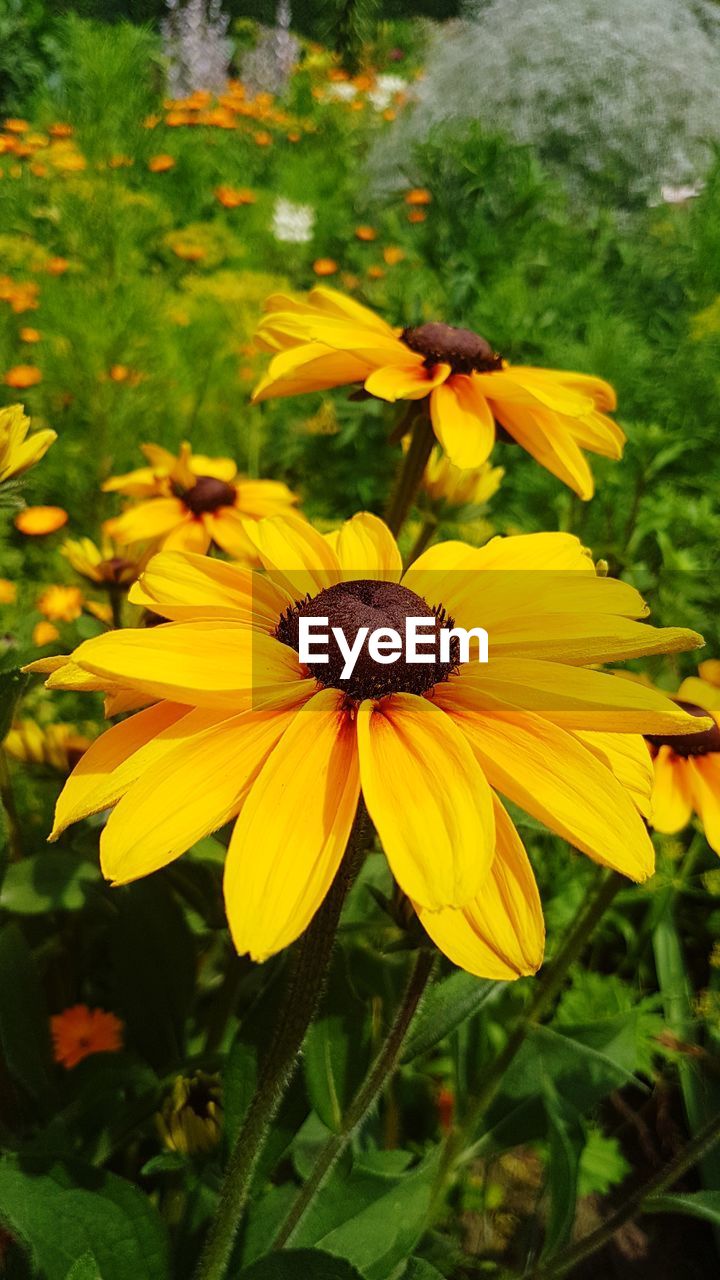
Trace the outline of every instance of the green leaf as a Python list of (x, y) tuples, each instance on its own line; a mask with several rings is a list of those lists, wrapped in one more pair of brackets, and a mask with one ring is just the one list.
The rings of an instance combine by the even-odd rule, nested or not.
[(85, 905), (90, 888), (101, 880), (99, 869), (84, 858), (64, 850), (41, 853), (12, 864), (8, 867), (0, 893), (0, 908), (21, 915), (37, 915), (56, 910), (77, 911)]
[(580, 1160), (585, 1143), (584, 1128), (580, 1114), (567, 1097), (559, 1094), (550, 1082), (545, 1083), (545, 1100), (549, 1126), (548, 1170), (547, 1187), (549, 1194), (549, 1203), (543, 1251), (543, 1256), (550, 1256), (567, 1242), (570, 1236), (575, 1217)]
[(444, 1280), (442, 1273), (435, 1267), (425, 1259), (419, 1258), (411, 1258), (398, 1280)]
[(303, 1045), (303, 1065), (309, 1098), (315, 1110), (329, 1130), (336, 1132), (341, 1128), (343, 1116), (354, 1093), (365, 1077), (370, 1061), (369, 1031), (366, 1006), (357, 997), (347, 976), (344, 954), (338, 950), (330, 979), (329, 987), (318, 1017), (310, 1028)]
[(6, 671), (0, 671), (0, 743), (4, 740), (12, 724), (16, 706), (23, 692), (28, 680), (28, 676), (17, 669)]
[(50, 1092), (52, 1076), (52, 1056), (47, 1009), (32, 954), (19, 927), (12, 922), (0, 930), (0, 1043), (11, 1076), (29, 1094), (37, 1100), (44, 1100)]
[(81, 1260), (91, 1259), (103, 1280), (169, 1280), (168, 1245), (164, 1226), (148, 1199), (126, 1180), (75, 1161), (51, 1162), (27, 1155), (0, 1159), (0, 1221), (25, 1245), (44, 1280), (67, 1280), (69, 1270)]
[(578, 1198), (593, 1194), (605, 1195), (613, 1187), (622, 1182), (630, 1171), (631, 1167), (622, 1152), (619, 1141), (615, 1138), (607, 1135), (595, 1126), (589, 1126), (586, 1137), (586, 1144), (581, 1156), (578, 1187)]
[(458, 970), (449, 977), (437, 983), (430, 988), (412, 1025), (412, 1030), (403, 1052), (403, 1061), (408, 1062), (430, 1050), (466, 1020), (474, 1014), (489, 1000), (501, 992), (507, 984), (483, 980)]
[(86, 1253), (73, 1264), (67, 1274), (66, 1280), (104, 1280), (91, 1254)]
[(193, 941), (181, 909), (161, 874), (116, 891), (119, 910), (111, 932), (110, 949), (116, 1006), (127, 1023), (131, 1039), (140, 1052), (154, 1067), (163, 1070), (176, 1065), (183, 1057), (186, 1018), (193, 998), (195, 979), (195, 958)]
[(687, 1193), (665, 1194), (648, 1197), (643, 1204), (643, 1211), (654, 1213), (682, 1214), (708, 1221), (716, 1226), (720, 1226), (720, 1190)]
[(268, 1255), (241, 1272), (240, 1280), (362, 1280), (360, 1273), (344, 1259), (319, 1250), (309, 1249), (283, 1251)]

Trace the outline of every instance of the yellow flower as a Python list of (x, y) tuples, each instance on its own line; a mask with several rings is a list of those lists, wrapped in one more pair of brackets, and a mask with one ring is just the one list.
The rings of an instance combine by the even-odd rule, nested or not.
[(0, 484), (24, 472), (42, 458), (57, 437), (52, 429), (42, 429), (28, 436), (30, 421), (19, 404), (0, 409)]
[(51, 623), (46, 621), (42, 621), (37, 623), (33, 629), (32, 636), (32, 642), (37, 647), (43, 647), (53, 643), (60, 638), (58, 628)]
[(54, 506), (34, 506), (25, 508), (17, 514), (14, 520), (15, 527), (26, 536), (44, 536), (56, 532), (68, 522), (68, 514), (64, 509)]
[(74, 726), (64, 723), (55, 723), (42, 726), (33, 721), (25, 720), (13, 725), (3, 744), (8, 754), (22, 762), (48, 766), (67, 776), (91, 744), (91, 739), (79, 733)]
[(255, 401), (360, 382), (368, 393), (386, 401), (428, 398), (434, 433), (453, 463), (462, 468), (476, 468), (489, 458), (495, 439), (496, 421), (543, 466), (585, 499), (592, 497), (593, 479), (582, 449), (619, 459), (626, 436), (603, 411), (616, 407), (615, 393), (608, 383), (588, 375), (508, 364), (481, 335), (441, 323), (428, 323), (396, 331), (368, 309), (328, 288), (318, 287), (300, 301), (280, 294), (270, 297), (258, 337), (276, 354), (254, 394)]
[(423, 488), (430, 498), (437, 502), (444, 502), (451, 506), (478, 505), (486, 504), (499, 489), (505, 469), (485, 463), (480, 467), (472, 470), (462, 470), (455, 466), (439, 449), (435, 448), (428, 462), (423, 479)]
[(720, 855), (720, 690), (702, 677), (704, 668), (716, 669), (716, 659), (700, 664), (701, 677), (688, 677), (681, 684), (675, 696), (679, 705), (691, 715), (710, 717), (711, 725), (705, 732), (656, 735), (648, 736), (653, 756), (654, 784), (652, 799), (652, 824), (657, 831), (669, 835), (677, 833), (689, 823), (693, 811), (700, 817), (708, 844)]
[(159, 446), (147, 445), (141, 447), (150, 465), (106, 482), (103, 489), (149, 499), (131, 507), (118, 517), (105, 521), (104, 532), (121, 546), (147, 541), (167, 549), (179, 549), (205, 553), (213, 542), (233, 557), (255, 559), (255, 549), (249, 533), (254, 523), (266, 516), (291, 511), (298, 498), (283, 482), (241, 477), (232, 459), (192, 455), (190, 444), (184, 443), (177, 457)]
[(222, 1128), (222, 1110), (219, 1078), (198, 1070), (190, 1077), (176, 1077), (171, 1090), (156, 1118), (158, 1132), (164, 1147), (184, 1155), (203, 1154), (219, 1144)]
[(57, 585), (48, 586), (37, 599), (36, 607), (49, 621), (56, 621), (71, 622), (80, 617), (83, 607), (83, 596), (81, 591), (77, 586)]
[(69, 562), (76, 573), (94, 583), (108, 587), (127, 587), (138, 577), (147, 557), (143, 555), (119, 555), (117, 550), (109, 539), (103, 539), (100, 547), (88, 537), (77, 539), (67, 539), (61, 548), (61, 553)]
[[(112, 883), (126, 883), (166, 865), (211, 831), (236, 818), (225, 868), (225, 903), (236, 949), (262, 961), (299, 937), (321, 904), (343, 857), (362, 793), (393, 873), (431, 937), (453, 961), (476, 974), (504, 980), (536, 970), (542, 958), (543, 924), (538, 892), (525, 850), (496, 790), (596, 860), (640, 881), (653, 871), (653, 848), (638, 809), (648, 810), (651, 781), (650, 757), (641, 734), (707, 727), (657, 692), (591, 668), (601, 662), (696, 647), (701, 639), (685, 629), (657, 629), (637, 621), (648, 609), (633, 587), (597, 574), (577, 538), (561, 533), (497, 538), (479, 550), (454, 541), (426, 551), (404, 574), (396, 542), (381, 520), (362, 513), (326, 537), (296, 518), (268, 518), (254, 532), (264, 573), (184, 552), (154, 556), (129, 598), (170, 621), (156, 628), (116, 631), (86, 641), (69, 657), (40, 660), (28, 669), (49, 672), (48, 688), (106, 691), (114, 709), (145, 708), (109, 729), (87, 752), (59, 797), (51, 840), (74, 821), (115, 806), (101, 836), (101, 869)], [(427, 664), (377, 663), (366, 645), (348, 678), (335, 640), (325, 663), (299, 661), (299, 619), (318, 616), (341, 628), (350, 646), (362, 627), (404, 628), (409, 616), (432, 617), (436, 626), (486, 627), (492, 660), (479, 664), (454, 648)]]
[(15, 584), (9, 580), (4, 578), (0, 578), (0, 604), (10, 605), (15, 603), (17, 596), (17, 590)]

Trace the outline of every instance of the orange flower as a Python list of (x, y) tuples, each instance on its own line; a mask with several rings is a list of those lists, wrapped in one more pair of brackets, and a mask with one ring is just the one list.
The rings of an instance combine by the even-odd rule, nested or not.
[(368, 268), (367, 273), (368, 277), (372, 279), (383, 279), (386, 273), (383, 267), (379, 265), (372, 265)]
[(377, 237), (377, 232), (373, 227), (366, 225), (361, 225), (356, 228), (355, 233), (356, 238), (361, 241), (366, 242), (374, 241)]
[(389, 266), (393, 266), (405, 259), (405, 251), (396, 246), (387, 246), (383, 251), (383, 256), (385, 263)]
[(17, 592), (15, 584), (9, 580), (4, 578), (0, 578), (0, 604), (15, 604)]
[(300, 133), (294, 131), (287, 134), (287, 139), (290, 143), (294, 144), (298, 143), (301, 139)]
[(111, 365), (108, 376), (111, 380), (118, 383), (126, 381), (128, 379), (130, 371), (128, 366), (119, 363)]
[(408, 213), (407, 217), (408, 223), (417, 224), (424, 222), (427, 216), (423, 210), (419, 209), (413, 209)]
[(59, 122), (51, 125), (49, 129), (50, 135), (55, 138), (67, 138), (71, 136), (73, 132), (73, 128), (70, 124)]
[(110, 157), (108, 161), (108, 167), (112, 169), (117, 169), (127, 167), (131, 167), (134, 163), (133, 157), (120, 153)]
[(19, 364), (8, 370), (3, 379), (5, 385), (17, 389), (26, 389), (41, 382), (42, 380), (42, 373), (36, 366), (28, 364)]
[(24, 327), (20, 329), (19, 335), (21, 342), (33, 344), (39, 342), (42, 336), (40, 331), (34, 328), (28, 327)]
[(18, 134), (25, 133), (29, 128), (28, 122), (22, 119), (10, 118), (4, 122), (4, 129), (9, 132)]
[(153, 173), (162, 173), (171, 169), (175, 166), (176, 162), (173, 156), (166, 154), (159, 154), (152, 157), (148, 162), (148, 170)]
[(272, 145), (272, 136), (267, 130), (260, 130), (254, 136), (254, 141), (257, 146), (265, 147)]
[(255, 204), (257, 197), (252, 190), (245, 188), (236, 188), (226, 185), (220, 185), (215, 189), (214, 194), (219, 203), (228, 210), (245, 205)]
[(53, 643), (59, 639), (59, 631), (55, 625), (47, 621), (40, 621), (35, 626), (32, 633), (32, 642), (37, 647), (43, 647)]
[(55, 1061), (69, 1070), (87, 1057), (97, 1052), (118, 1052), (123, 1046), (123, 1023), (113, 1014), (100, 1009), (91, 1009), (82, 1003), (64, 1010), (50, 1019)]
[(313, 266), (313, 272), (320, 277), (334, 275), (338, 270), (338, 264), (332, 258), (319, 258), (314, 261)]
[(429, 190), (422, 188), (413, 188), (406, 193), (404, 199), (406, 204), (411, 205), (429, 205), (432, 201), (432, 196)]
[(45, 267), (46, 273), (53, 275), (63, 275), (68, 269), (70, 264), (67, 259), (61, 256), (56, 256), (49, 259)]
[(48, 620), (55, 621), (72, 622), (81, 616), (83, 605), (83, 594), (79, 587), (56, 584), (47, 587), (36, 600), (36, 607)]
[(68, 522), (68, 514), (64, 509), (54, 506), (35, 506), (26, 508), (17, 514), (14, 520), (15, 527), (22, 533), (28, 536), (38, 536), (54, 533)]

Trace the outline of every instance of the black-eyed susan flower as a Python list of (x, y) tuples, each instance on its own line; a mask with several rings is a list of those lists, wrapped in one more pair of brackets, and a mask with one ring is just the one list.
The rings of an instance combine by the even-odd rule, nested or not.
[(497, 423), (539, 462), (586, 500), (593, 495), (593, 479), (582, 449), (619, 459), (625, 440), (624, 433), (605, 411), (615, 409), (616, 401), (612, 386), (597, 377), (542, 368), (509, 365), (485, 338), (467, 329), (434, 322), (395, 330), (364, 306), (328, 288), (318, 287), (299, 300), (281, 295), (270, 296), (258, 338), (276, 354), (254, 394), (255, 401), (357, 383), (372, 395), (387, 401), (428, 399), (434, 433), (453, 463), (462, 469), (478, 467), (487, 460), (494, 444)]
[(59, 722), (43, 725), (31, 720), (22, 720), (13, 725), (3, 742), (3, 747), (10, 756), (24, 763), (49, 767), (65, 775), (69, 774), (93, 741), (71, 724)]
[(422, 488), (433, 502), (446, 504), (452, 507), (485, 505), (497, 492), (504, 476), (504, 469), (485, 463), (478, 468), (467, 470), (462, 470), (454, 465), (440, 449), (435, 448), (427, 464), (422, 481)]
[(143, 500), (129, 507), (119, 516), (105, 522), (104, 533), (122, 547), (142, 542), (167, 549), (179, 549), (205, 553), (213, 542), (230, 555), (240, 559), (255, 558), (255, 549), (249, 533), (254, 523), (266, 516), (291, 512), (299, 499), (283, 482), (261, 479), (252, 479), (238, 474), (236, 465), (230, 458), (211, 458), (192, 453), (189, 443), (184, 443), (178, 456), (156, 445), (141, 446), (149, 465), (105, 482), (103, 489)]
[(19, 404), (0, 409), (0, 484), (20, 475), (41, 459), (57, 438), (55, 431), (47, 428), (35, 432), (29, 435), (30, 421)]
[[(131, 881), (171, 862), (205, 834), (236, 818), (226, 862), (225, 900), (236, 949), (261, 961), (297, 939), (318, 909), (341, 863), (362, 793), (394, 876), (432, 938), (453, 961), (476, 974), (505, 979), (536, 970), (543, 953), (543, 923), (537, 888), (522, 842), (496, 792), (503, 794), (599, 862), (640, 881), (653, 871), (653, 849), (638, 808), (647, 810), (652, 774), (643, 732), (683, 732), (706, 727), (656, 691), (589, 668), (596, 663), (697, 646), (701, 638), (684, 629), (656, 629), (636, 620), (648, 611), (634, 588), (597, 575), (588, 554), (570, 534), (541, 534), (495, 539), (481, 550), (453, 541), (428, 550), (404, 573), (396, 542), (382, 521), (363, 513), (325, 537), (299, 519), (269, 518), (256, 525), (255, 537), (264, 573), (186, 553), (162, 553), (151, 560), (130, 598), (170, 620), (152, 629), (113, 632), (82, 643), (72, 656), (41, 661), (29, 669), (51, 672), (48, 687), (106, 691), (116, 709), (144, 708), (106, 731), (82, 758), (58, 800), (52, 840), (74, 821), (115, 806), (101, 837), (101, 869), (114, 884)], [(375, 661), (362, 628), (401, 630), (413, 616), (428, 619), (434, 652), (426, 663)], [(348, 677), (337, 640), (318, 661), (300, 662), (298, 636), (308, 617), (324, 618), (361, 649)], [(447, 626), (478, 627), (489, 630), (491, 659), (487, 665), (465, 659), (452, 642), (444, 657), (436, 642)]]
[(83, 1004), (77, 1004), (52, 1017), (50, 1021), (55, 1061), (67, 1069), (71, 1069), (88, 1056), (101, 1052), (118, 1052), (123, 1046), (123, 1023), (112, 1013), (99, 1009), (93, 1009)]
[(110, 588), (127, 588), (138, 577), (147, 558), (146, 553), (120, 555), (111, 540), (106, 538), (98, 545), (90, 538), (84, 537), (77, 539), (67, 539), (61, 548), (61, 553), (68, 561), (77, 574), (92, 583)]
[(160, 1139), (166, 1149), (190, 1156), (204, 1154), (218, 1145), (221, 1136), (223, 1117), (219, 1077), (198, 1070), (192, 1076), (177, 1076), (156, 1118), (156, 1125)]
[(711, 726), (703, 732), (653, 735), (648, 738), (653, 755), (654, 783), (652, 798), (652, 826), (662, 834), (676, 834), (688, 824), (693, 813), (699, 815), (709, 846), (720, 855), (720, 690), (703, 677), (703, 669), (715, 674), (715, 661), (700, 664), (701, 676), (684, 679), (675, 695), (678, 704), (691, 716), (710, 717)]

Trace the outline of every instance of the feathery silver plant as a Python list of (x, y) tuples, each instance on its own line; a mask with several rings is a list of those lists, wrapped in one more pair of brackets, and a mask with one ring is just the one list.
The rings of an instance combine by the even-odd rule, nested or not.
[(299, 41), (290, 33), (291, 11), (289, 0), (278, 0), (274, 27), (262, 30), (256, 46), (244, 55), (240, 70), (241, 78), (250, 97), (264, 91), (279, 96), (285, 90), (298, 57), (300, 48)]
[(171, 96), (178, 98), (186, 96), (199, 89), (218, 93), (225, 87), (228, 76), (233, 44), (227, 35), (229, 17), (223, 13), (221, 0), (166, 0), (167, 15), (161, 24), (164, 51), (168, 66), (168, 89)]
[(378, 144), (373, 163), (384, 185), (406, 167), (414, 144), (422, 141), (439, 123), (454, 129), (473, 119), (491, 131), (507, 133), (521, 143), (534, 143), (544, 160), (562, 174), (575, 193), (585, 198), (593, 192), (614, 192), (618, 206), (658, 196), (663, 185), (680, 186), (696, 182), (708, 161), (709, 143), (720, 139), (720, 7), (711, 0), (471, 0), (465, 19), (437, 31), (423, 80), (416, 87), (416, 104)]

